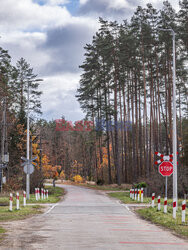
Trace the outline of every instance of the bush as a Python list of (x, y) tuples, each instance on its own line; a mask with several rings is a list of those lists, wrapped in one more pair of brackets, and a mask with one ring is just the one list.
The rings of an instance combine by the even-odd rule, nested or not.
[(100, 179), (97, 180), (97, 185), (102, 185), (100, 186), (104, 185), (104, 180)]
[(75, 175), (73, 178), (74, 182), (80, 183), (83, 182), (83, 178), (79, 175)]

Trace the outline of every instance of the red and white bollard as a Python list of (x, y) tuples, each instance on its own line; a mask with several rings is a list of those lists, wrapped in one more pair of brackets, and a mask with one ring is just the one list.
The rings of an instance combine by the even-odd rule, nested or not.
[(9, 210), (12, 211), (13, 201), (13, 197), (12, 193), (10, 193), (9, 204)]
[(132, 190), (130, 188), (130, 199), (131, 197)]
[(40, 191), (38, 187), (37, 189), (38, 197), (38, 201), (40, 198)]
[(137, 193), (138, 195), (138, 201), (140, 201), (140, 189), (139, 188)]
[(44, 199), (46, 199), (46, 190), (45, 189), (43, 190), (44, 194)]
[(165, 197), (164, 200), (164, 213), (167, 213), (167, 197)]
[(141, 201), (143, 204), (143, 188), (141, 188)]
[(135, 189), (135, 200), (137, 200), (137, 189)]
[(131, 198), (134, 199), (134, 189), (131, 189)]
[(42, 187), (41, 189), (41, 197), (42, 201), (44, 197), (44, 191)]
[(16, 209), (19, 210), (19, 193), (17, 191), (16, 196)]
[(152, 207), (154, 207), (155, 203), (155, 193), (152, 193)]
[(175, 220), (176, 216), (176, 199), (173, 199), (173, 217)]
[(38, 192), (36, 187), (35, 190), (35, 199), (38, 200)]
[(26, 206), (26, 193), (27, 192), (23, 191), (23, 206)]
[(160, 196), (158, 196), (158, 211), (162, 210), (161, 209)]
[(182, 202), (182, 223), (185, 223), (185, 216), (186, 206), (186, 202), (184, 199)]

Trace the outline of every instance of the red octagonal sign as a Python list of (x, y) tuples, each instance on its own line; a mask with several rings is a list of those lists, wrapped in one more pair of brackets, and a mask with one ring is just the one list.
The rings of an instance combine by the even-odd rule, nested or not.
[(173, 172), (173, 166), (171, 162), (167, 161), (163, 161), (159, 166), (159, 173), (163, 176), (170, 176)]

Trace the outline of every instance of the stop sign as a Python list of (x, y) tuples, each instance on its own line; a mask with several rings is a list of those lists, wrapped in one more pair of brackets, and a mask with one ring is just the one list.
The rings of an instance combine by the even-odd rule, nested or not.
[(159, 166), (159, 173), (163, 176), (170, 176), (173, 172), (173, 166), (171, 162), (167, 161), (163, 161)]

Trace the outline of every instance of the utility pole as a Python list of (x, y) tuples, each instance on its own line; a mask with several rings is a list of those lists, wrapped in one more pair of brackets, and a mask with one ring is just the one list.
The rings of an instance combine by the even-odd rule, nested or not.
[[(178, 204), (178, 200), (177, 183), (177, 136), (176, 119), (176, 67), (175, 50), (175, 33), (173, 29), (158, 29), (164, 31), (169, 31), (172, 33), (173, 51), (173, 199), (176, 199), (176, 204)], [(177, 205), (176, 206), (177, 208)]]
[(3, 100), (3, 108), (2, 121), (1, 126), (2, 124), (1, 137), (1, 154), (0, 171), (0, 190), (2, 193), (3, 176), (3, 168), (7, 167), (7, 164), (9, 160), (8, 154), (7, 141), (7, 130), (6, 113), (6, 97), (4, 97)]
[(27, 200), (29, 200), (30, 190), (30, 180), (29, 167), (30, 169), (29, 162), (30, 157), (29, 154), (29, 149), (30, 139), (30, 135), (29, 131), (30, 127), (29, 121), (30, 123), (29, 116), (29, 101), (30, 103), (29, 94), (29, 80), (28, 82), (27, 97), (27, 167), (26, 182), (26, 196)]

